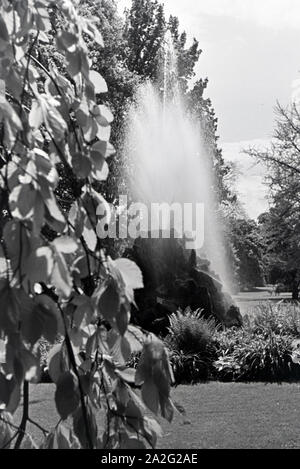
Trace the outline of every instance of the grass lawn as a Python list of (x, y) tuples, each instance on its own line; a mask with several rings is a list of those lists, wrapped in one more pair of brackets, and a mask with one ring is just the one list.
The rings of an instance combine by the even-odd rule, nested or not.
[(291, 293), (282, 293), (276, 296), (270, 294), (268, 288), (261, 288), (256, 291), (250, 292), (241, 292), (237, 295), (234, 295), (233, 297), (240, 309), (242, 315), (246, 314), (252, 314), (252, 309), (262, 303), (270, 301), (273, 303), (276, 303), (282, 300), (291, 300)]
[[(250, 384), (213, 382), (194, 386), (179, 386), (172, 391), (173, 400), (184, 406), (187, 414), (185, 420), (178, 416), (172, 424), (163, 423), (164, 436), (159, 442), (159, 447), (172, 449), (207, 448), (300, 448), (300, 384), (281, 384), (283, 385), (255, 383)], [(31, 385), (31, 417), (48, 429), (55, 425), (58, 419), (53, 400), (54, 386), (50, 384)], [(30, 425), (28, 429), (36, 438), (40, 438), (40, 431)], [(21, 408), (16, 414), (16, 423), (21, 416)]]

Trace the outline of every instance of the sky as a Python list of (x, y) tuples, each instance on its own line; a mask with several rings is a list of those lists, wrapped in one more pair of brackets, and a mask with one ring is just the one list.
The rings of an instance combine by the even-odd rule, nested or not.
[[(293, 94), (300, 85), (300, 0), (163, 0), (166, 13), (178, 16), (182, 30), (186, 30), (190, 41), (195, 36), (203, 50), (196, 68), (196, 78), (209, 78), (207, 96), (211, 98), (219, 123), (218, 132), (225, 159), (235, 162), (238, 168), (237, 188), (248, 215), (254, 218), (267, 209), (268, 204), (266, 199), (267, 189), (263, 182), (265, 170), (262, 166), (253, 166), (253, 161), (243, 154), (241, 150), (250, 146), (267, 147), (271, 140), (274, 127), (274, 108), (278, 100), (283, 106), (289, 103)], [(118, 0), (120, 11), (131, 4), (131, 0)]]

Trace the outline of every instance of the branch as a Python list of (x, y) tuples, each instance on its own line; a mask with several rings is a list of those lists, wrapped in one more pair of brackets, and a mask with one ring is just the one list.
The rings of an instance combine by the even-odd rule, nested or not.
[(29, 382), (25, 380), (24, 379), (23, 388), (23, 413), (21, 423), (19, 427), (19, 431), (16, 443), (14, 449), (20, 449), (20, 447), (26, 432), (26, 427), (29, 416)]
[(245, 153), (252, 157), (254, 157), (260, 160), (268, 162), (271, 162), (279, 166), (282, 166), (288, 169), (293, 172), (295, 172), (300, 175), (300, 168), (295, 167), (286, 162), (282, 160), (280, 160), (275, 157), (270, 155), (271, 154), (265, 153), (264, 154), (254, 151), (256, 150), (251, 149), (250, 150), (246, 150)]

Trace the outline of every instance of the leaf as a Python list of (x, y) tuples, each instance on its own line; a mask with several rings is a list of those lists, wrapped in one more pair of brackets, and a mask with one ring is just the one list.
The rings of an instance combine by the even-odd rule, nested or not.
[(57, 410), (62, 419), (64, 420), (77, 409), (80, 401), (80, 396), (78, 386), (78, 381), (76, 377), (73, 372), (67, 371), (60, 375), (58, 380), (56, 384), (55, 401)]
[(76, 237), (79, 238), (81, 237), (83, 230), (84, 220), (84, 216), (85, 216), (83, 208), (79, 208), (78, 202), (74, 202), (71, 207), (69, 212), (68, 219), (68, 220), (72, 226), (74, 228)]
[(47, 340), (51, 343), (54, 343), (58, 333), (62, 328), (60, 315), (57, 307), (53, 300), (46, 295), (37, 295), (34, 299), (30, 308), (26, 310), (22, 307), (21, 316), (21, 330), (25, 339), (33, 345), (43, 336)]
[(29, 119), (28, 117), (29, 124), (34, 130), (38, 129), (41, 125), (43, 121), (43, 115), (41, 106), (38, 100), (33, 100), (31, 109), (29, 115)]
[(93, 251), (96, 249), (97, 241), (97, 237), (95, 232), (89, 220), (87, 219), (84, 225), (82, 236), (83, 236), (84, 240), (86, 243), (88, 248), (92, 251)]
[(91, 321), (96, 319), (97, 315), (95, 304), (94, 300), (87, 296), (83, 295), (78, 297), (73, 300), (73, 304), (76, 304), (77, 306), (73, 316), (73, 322), (76, 327), (82, 329), (89, 325)]
[(10, 150), (12, 148), (16, 140), (18, 132), (22, 130), (22, 124), (20, 119), (18, 115), (11, 104), (7, 101), (3, 95), (0, 95), (0, 122), (3, 122), (4, 126), (4, 142)]
[[(83, 416), (82, 409), (83, 408), (79, 407), (74, 415), (73, 422), (73, 426), (75, 434), (79, 440), (82, 448), (89, 448), (89, 443), (86, 430), (86, 425), (85, 420)], [(97, 444), (97, 440), (98, 432), (97, 423), (92, 408), (88, 402), (86, 406), (87, 416), (87, 421), (89, 434), (92, 440), (93, 447), (95, 448)]]
[(172, 422), (175, 408), (170, 398), (166, 398), (160, 394), (160, 400), (161, 414), (163, 418), (165, 418), (168, 422)]
[(126, 287), (126, 291), (129, 301), (134, 302), (134, 296), (133, 289), (140, 289), (144, 287), (143, 283), (143, 279), (141, 271), (137, 265), (132, 261), (125, 258), (121, 258), (114, 261), (115, 266), (119, 269), (124, 280)]
[(0, 289), (1, 306), (0, 323), (0, 331), (3, 331), (7, 334), (14, 333), (18, 329), (20, 317), (20, 305), (18, 295), (18, 290), (14, 288), (11, 288), (7, 282), (5, 282)]
[(61, 253), (68, 254), (74, 253), (78, 249), (78, 245), (76, 241), (72, 238), (69, 236), (60, 236), (53, 241), (52, 244), (55, 247), (57, 251)]
[(34, 213), (36, 197), (37, 193), (33, 188), (32, 184), (23, 184), (15, 187), (12, 191), (9, 196), (10, 209), (14, 218), (18, 218), (24, 220), (32, 217)]
[(162, 342), (158, 339), (154, 337), (146, 339), (141, 357), (136, 371), (135, 382), (136, 385), (142, 385), (142, 396), (145, 403), (149, 408), (151, 410), (157, 414), (160, 406), (161, 411), (161, 415), (169, 421), (172, 420), (174, 412), (174, 406), (169, 398), (170, 394), (170, 386), (174, 379), (167, 352)]
[(0, 372), (0, 411), (4, 409), (5, 409), (9, 402), (11, 394), (13, 391), (14, 386), (15, 382), (14, 379), (7, 379), (5, 375), (4, 374)]
[(91, 171), (92, 167), (91, 161), (88, 156), (80, 152), (76, 152), (72, 154), (72, 161), (73, 169), (75, 173), (79, 178), (83, 178), (83, 179), (89, 176)]
[(146, 449), (146, 445), (144, 441), (135, 437), (129, 436), (127, 434), (123, 434), (122, 439), (122, 449), (134, 449), (132, 450)]
[(161, 427), (158, 422), (154, 419), (150, 417), (146, 416), (145, 415), (143, 421), (144, 431), (147, 437), (147, 439), (151, 444), (152, 447), (155, 447), (157, 442), (157, 438), (163, 436), (163, 433)]
[(67, 427), (63, 423), (59, 423), (56, 429), (47, 435), (46, 439), (45, 439), (39, 449), (80, 449), (80, 444), (72, 429)]
[(56, 345), (52, 347), (49, 353), (47, 360), (48, 371), (51, 378), (54, 383), (58, 382), (61, 375), (66, 371), (62, 358), (62, 344), (56, 344)]
[(38, 447), (34, 440), (33, 440), (32, 436), (27, 434), (24, 438), (22, 442), (20, 450), (21, 449), (38, 449)]
[(6, 407), (6, 410), (12, 414), (16, 411), (19, 406), (21, 398), (21, 390), (20, 386), (13, 377), (12, 380), (12, 389), (10, 392), (10, 396), (9, 401)]
[(99, 105), (99, 107), (101, 115), (101, 125), (108, 125), (112, 123), (114, 118), (112, 113), (108, 107), (104, 105)]
[(107, 146), (107, 142), (102, 141), (98, 141), (92, 145), (91, 150), (91, 155), (93, 159), (93, 153), (98, 154), (104, 158), (106, 157)]
[(54, 260), (54, 265), (51, 277), (51, 282), (56, 288), (57, 293), (63, 298), (69, 298), (72, 291), (72, 279), (68, 268), (65, 260), (61, 254), (56, 253)]
[(5, 359), (6, 349), (5, 341), (0, 339), (0, 364), (3, 363), (5, 363)]
[(63, 232), (65, 228), (66, 224), (66, 221), (58, 206), (55, 198), (52, 192), (50, 192), (48, 197), (47, 194), (44, 198), (44, 202), (46, 207), (46, 217), (49, 224), (53, 229), (59, 233)]
[(46, 246), (41, 246), (31, 253), (26, 263), (26, 273), (29, 280), (32, 286), (36, 283), (41, 282), (47, 284), (49, 284), (54, 265), (54, 258), (53, 253), (50, 247)]
[(93, 70), (89, 72), (89, 76), (90, 80), (93, 84), (95, 89), (95, 93), (98, 94), (103, 93), (107, 93), (108, 91), (107, 85), (106, 82), (102, 76), (97, 72)]
[(11, 266), (14, 273), (18, 272), (19, 278), (24, 276), (27, 271), (26, 262), (30, 254), (34, 248), (34, 240), (30, 236), (29, 230), (28, 230), (19, 222), (15, 220), (11, 220), (5, 224), (3, 232), (3, 236), (5, 243), (8, 255), (11, 261)]
[(52, 97), (50, 97), (45, 94), (39, 94), (38, 98), (42, 114), (43, 120), (48, 132), (55, 141), (59, 142), (64, 139), (67, 129), (67, 125), (65, 121), (60, 113), (57, 108), (59, 102)]
[(141, 394), (144, 402), (147, 406), (153, 413), (157, 415), (159, 410), (159, 394), (157, 386), (149, 379), (150, 380), (145, 381), (142, 387), (142, 389)]
[(123, 337), (126, 332), (129, 324), (130, 318), (130, 306), (127, 301), (122, 300), (119, 311), (115, 319), (115, 322), (119, 332)]
[(100, 313), (103, 317), (109, 321), (113, 321), (116, 317), (119, 312), (120, 306), (120, 298), (118, 290), (116, 287), (115, 282), (111, 281), (107, 285), (102, 288), (100, 292), (98, 305)]
[(56, 430), (56, 436), (58, 449), (80, 449), (80, 443), (78, 439), (75, 435), (71, 428), (66, 427), (66, 426), (61, 423), (60, 423)]
[[(2, 15), (0, 18), (0, 32), (1, 48), (2, 50), (2, 46), (7, 47), (10, 39), (6, 24)], [(3, 44), (2, 45), (2, 40), (5, 43)]]
[(78, 40), (77, 36), (74, 34), (66, 30), (60, 30), (57, 35), (56, 40), (57, 45), (58, 49), (65, 50), (73, 49), (72, 48), (73, 46), (77, 44)]
[(126, 368), (123, 370), (117, 369), (115, 372), (120, 378), (130, 384), (134, 384), (135, 382), (135, 374), (136, 370), (133, 368)]
[(100, 125), (98, 127), (97, 134), (96, 134), (99, 140), (103, 141), (107, 141), (108, 142), (110, 138), (111, 131), (111, 127), (110, 126), (106, 126)]
[(7, 278), (5, 277), (10, 276), (8, 259), (7, 261), (6, 259), (3, 248), (0, 243), (0, 279), (3, 278)]
[(114, 361), (120, 365), (125, 365), (129, 359), (131, 355), (131, 351), (130, 344), (126, 337), (120, 335), (116, 330), (112, 329), (107, 333), (107, 342), (109, 349), (111, 355)]
[(36, 383), (39, 382), (40, 376), (40, 357), (38, 357), (34, 356), (31, 352), (24, 347), (22, 351), (21, 358), (23, 368), (24, 372), (24, 379), (30, 382)]

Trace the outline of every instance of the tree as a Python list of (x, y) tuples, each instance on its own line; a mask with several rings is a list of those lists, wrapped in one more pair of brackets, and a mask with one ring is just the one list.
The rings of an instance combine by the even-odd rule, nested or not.
[(218, 120), (215, 115), (211, 100), (204, 97), (204, 93), (208, 85), (208, 79), (203, 80), (201, 79), (196, 82), (191, 90), (187, 93), (186, 100), (188, 110), (197, 118), (200, 124), (201, 132), (204, 137), (205, 150), (207, 151), (213, 166), (213, 171), (215, 179), (214, 184), (216, 195), (216, 200), (219, 204), (228, 205), (235, 204), (237, 200), (236, 195), (229, 184), (230, 178), (231, 180), (232, 169), (230, 165), (224, 161), (221, 150), (218, 144), (218, 140), (219, 138), (217, 134), (218, 124)]
[(195, 76), (194, 70), (195, 66), (198, 61), (202, 51), (199, 47), (199, 42), (194, 38), (191, 46), (186, 49), (187, 35), (184, 30), (181, 34), (179, 31), (179, 21), (176, 16), (170, 15), (167, 25), (167, 29), (171, 32), (177, 57), (177, 71), (180, 85), (182, 93), (186, 93), (188, 88), (188, 84), (189, 80)]
[(177, 17), (171, 15), (168, 21), (166, 20), (163, 5), (156, 0), (133, 0), (131, 8), (127, 11), (126, 20), (125, 31), (124, 35), (128, 43), (127, 54), (127, 60), (128, 68), (139, 75), (144, 79), (151, 78), (154, 82), (160, 79), (162, 63), (161, 51), (165, 41), (165, 35), (168, 30), (172, 36), (177, 56), (178, 75), (180, 80), (182, 91), (186, 93), (188, 80), (194, 76), (194, 67), (198, 60), (201, 53), (198, 41), (194, 38), (191, 46), (186, 48), (187, 37), (186, 32), (179, 33), (179, 21)]
[(257, 223), (253, 220), (245, 219), (239, 219), (231, 218), (231, 240), (233, 244), (238, 261), (237, 276), (239, 284), (242, 289), (250, 289), (254, 287), (265, 285), (264, 273), (263, 250), (263, 240)]
[(143, 77), (155, 79), (159, 66), (159, 53), (164, 40), (166, 28), (166, 24), (163, 5), (156, 0), (132, 0), (132, 4), (126, 15), (126, 26), (124, 34), (128, 44), (128, 54), (127, 59), (128, 69)]
[(289, 203), (284, 198), (280, 198), (278, 193), (278, 198), (276, 202), (269, 212), (262, 214), (259, 218), (259, 225), (264, 240), (265, 250), (264, 248), (267, 269), (270, 283), (283, 282), (292, 293), (292, 298), (298, 300), (299, 296), (300, 276), (300, 223), (298, 214), (293, 211)]
[(275, 278), (284, 281), (292, 291), (293, 299), (298, 299), (300, 280), (300, 226), (299, 222), (300, 216), (300, 118), (299, 109), (295, 103), (285, 109), (278, 104), (277, 109), (277, 119), (274, 137), (270, 148), (264, 151), (253, 148), (246, 150), (249, 155), (265, 164), (269, 170), (266, 181), (270, 189), (270, 199), (272, 206), (269, 212), (260, 216), (260, 224), (266, 240), (266, 255), (268, 259), (270, 274), (278, 271)]
[[(0, 447), (37, 447), (27, 432), (27, 421), (42, 427), (31, 419), (29, 411), (29, 383), (37, 383), (40, 374), (38, 343), (41, 336), (53, 343), (58, 333), (62, 334), (63, 342), (52, 350), (49, 359), (49, 373), (56, 386), (55, 404), (61, 419), (52, 431), (42, 430), (45, 435), (41, 448), (125, 448), (154, 446), (161, 428), (145, 409), (171, 420), (175, 409), (169, 397), (172, 374), (165, 347), (154, 335), (147, 336), (139, 329), (130, 325), (130, 306), (133, 300), (133, 290), (142, 287), (142, 276), (137, 266), (126, 259), (111, 260), (103, 251), (97, 235), (97, 208), (108, 217), (107, 202), (94, 186), (106, 173), (106, 159), (113, 152), (109, 140), (112, 115), (106, 104), (97, 104), (96, 97), (107, 93), (107, 84), (102, 76), (90, 68), (85, 38), (90, 37), (102, 47), (102, 37), (92, 18), (81, 17), (70, 0), (20, 2), (15, 0), (0, 4), (0, 101), (1, 209), (5, 212), (0, 247), (0, 295), (1, 299), (0, 328), (1, 349), (5, 350), (5, 360), (0, 362)], [(48, 6), (57, 10), (61, 22), (54, 34), (57, 50), (65, 59), (65, 74), (61, 73), (54, 64), (48, 69), (38, 60), (39, 43), (48, 43), (53, 11)], [(56, 193), (58, 181), (57, 164), (62, 165), (65, 172), (79, 182), (70, 211), (63, 208)], [(139, 350), (143, 353), (136, 371), (125, 366), (131, 353)], [(13, 422), (13, 414), (20, 402), (21, 388), (23, 392), (23, 415), (19, 428)], [(104, 431), (100, 432), (95, 415), (100, 406), (106, 412)], [(132, 387), (132, 383), (141, 388), (141, 398)], [(71, 425), (65, 426), (68, 418)]]
[(278, 104), (276, 109), (277, 119), (273, 139), (270, 148), (263, 151), (252, 147), (244, 152), (259, 161), (263, 162), (269, 170), (267, 178), (267, 182), (270, 188), (270, 194), (275, 202), (279, 191), (283, 197), (298, 211), (300, 210), (300, 114), (297, 105), (293, 104), (285, 109)]

